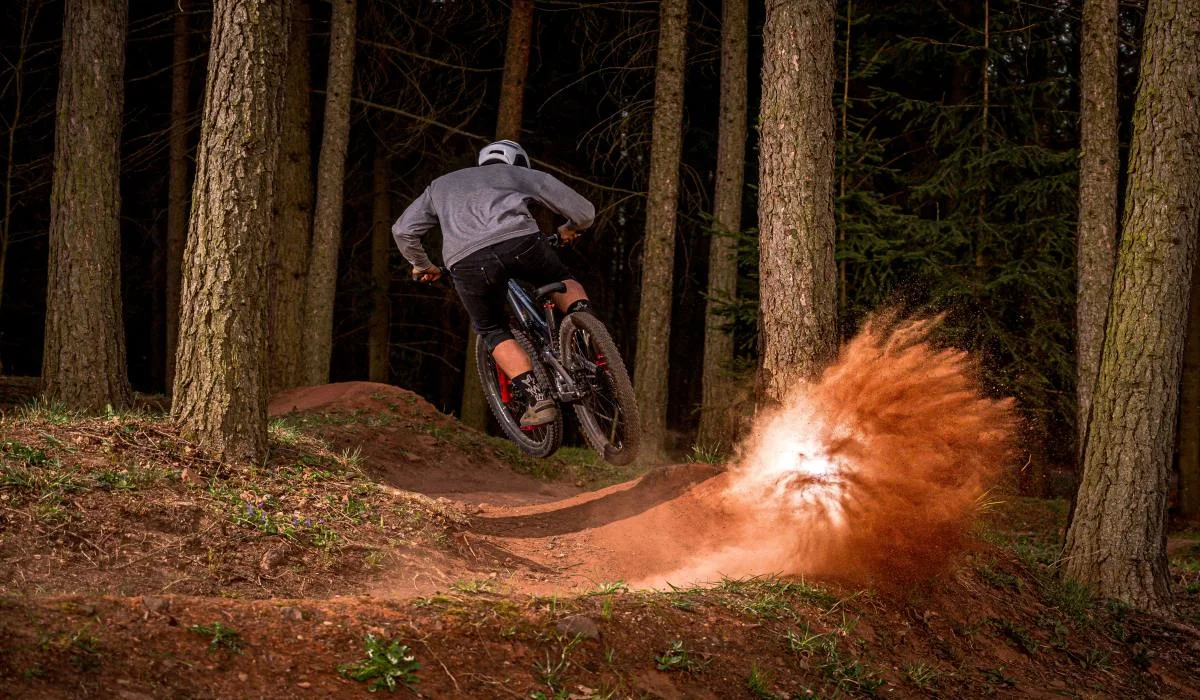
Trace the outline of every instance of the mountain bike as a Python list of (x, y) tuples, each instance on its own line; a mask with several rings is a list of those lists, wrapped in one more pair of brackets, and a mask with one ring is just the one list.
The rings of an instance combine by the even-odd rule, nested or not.
[(640, 438), (640, 418), (632, 387), (623, 360), (603, 323), (588, 311), (575, 311), (556, 323), (555, 305), (549, 296), (566, 290), (561, 281), (529, 292), (519, 281), (509, 280), (506, 294), (512, 336), (531, 359), (536, 379), (559, 406), (558, 417), (548, 424), (522, 428), (518, 422), (525, 407), (514, 400), (510, 379), (496, 364), (483, 339), (477, 338), (475, 348), (476, 365), (488, 404), (505, 435), (531, 456), (542, 458), (550, 456), (560, 447), (563, 436), (563, 407), (571, 404), (587, 442), (606, 461), (615, 465), (628, 465), (636, 456)]

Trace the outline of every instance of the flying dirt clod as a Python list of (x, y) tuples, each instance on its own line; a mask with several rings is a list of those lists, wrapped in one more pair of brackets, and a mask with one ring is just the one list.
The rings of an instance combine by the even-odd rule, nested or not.
[(871, 320), (816, 383), (798, 387), (778, 409), (760, 417), (719, 491), (712, 490), (723, 525), (720, 540), (695, 548), (688, 563), (644, 580), (645, 585), (698, 583), (726, 576), (785, 574), (817, 576), (890, 587), (939, 574), (962, 547), (964, 533), (983, 498), (1011, 461), (1018, 420), (1011, 400), (986, 397), (967, 352), (933, 347), (929, 339), (940, 318), (894, 322), (889, 316)]

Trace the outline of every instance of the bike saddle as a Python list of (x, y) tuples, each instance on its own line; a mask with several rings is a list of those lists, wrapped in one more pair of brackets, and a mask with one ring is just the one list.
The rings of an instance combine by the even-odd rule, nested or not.
[(558, 293), (562, 293), (566, 291), (566, 285), (561, 282), (557, 282), (538, 288), (535, 292), (535, 299), (541, 299), (553, 294)]

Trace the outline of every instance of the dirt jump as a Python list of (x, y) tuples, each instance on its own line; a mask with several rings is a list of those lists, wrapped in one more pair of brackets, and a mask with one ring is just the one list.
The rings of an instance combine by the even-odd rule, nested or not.
[[(997, 481), (1008, 461), (1016, 423), (1010, 402), (984, 397), (974, 383), (965, 353), (935, 349), (926, 342), (933, 323), (916, 321), (885, 330), (869, 326), (818, 384), (801, 388), (771, 414), (758, 417), (757, 427), (730, 465), (686, 464), (658, 468), (634, 480), (586, 493), (560, 485), (549, 485), (510, 470), (485, 451), (449, 447), (434, 435), (414, 435), (403, 426), (379, 426), (361, 435), (341, 429), (336, 439), (360, 446), (371, 476), (396, 488), (454, 501), (472, 508), (471, 526), (462, 535), (511, 565), (491, 571), (503, 584), (524, 592), (577, 591), (617, 579), (638, 587), (697, 584), (744, 576), (805, 575), (875, 586), (904, 585), (935, 575), (962, 547), (961, 537), (983, 494)], [(417, 403), (428, 417), (437, 412), (400, 389), (366, 382), (296, 389), (276, 397), (269, 406), (272, 416), (328, 410), (376, 412), (382, 404)], [(414, 591), (408, 582), (398, 590), (378, 589), (380, 595)]]

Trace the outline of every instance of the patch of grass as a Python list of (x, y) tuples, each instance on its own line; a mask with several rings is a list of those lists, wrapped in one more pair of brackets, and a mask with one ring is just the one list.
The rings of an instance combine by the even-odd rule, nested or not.
[(1077, 622), (1083, 623), (1087, 620), (1093, 604), (1091, 595), (1087, 588), (1075, 581), (1068, 579), (1055, 579), (1048, 582), (1043, 588), (1043, 598), (1047, 604), (1059, 609), (1066, 615)]
[(473, 580), (459, 581), (451, 585), (451, 589), (466, 594), (477, 594), (494, 592), (494, 585), (490, 580), (474, 579)]
[(904, 665), (903, 669), (905, 676), (911, 683), (919, 688), (928, 690), (934, 686), (940, 674), (937, 669), (922, 662)]
[(128, 490), (135, 490), (151, 486), (168, 476), (167, 470), (161, 470), (142, 468), (126, 468), (124, 469), (106, 469), (94, 473), (93, 477), (100, 488), (107, 491)]
[(657, 669), (661, 671), (676, 671), (690, 673), (699, 673), (707, 666), (708, 661), (694, 658), (692, 652), (685, 647), (683, 640), (675, 640), (667, 650), (655, 658)]
[(43, 397), (38, 397), (21, 408), (16, 414), (17, 418), (35, 421), (42, 421), (60, 425), (67, 424), (80, 418), (83, 414), (68, 409), (61, 403), (48, 401)]
[[(566, 640), (556, 656), (547, 651), (544, 663), (540, 661), (534, 664), (542, 683), (544, 683), (550, 691), (551, 695), (540, 694), (542, 698), (555, 697), (553, 698), (564, 697), (566, 674), (572, 665), (569, 658), (571, 651), (582, 641), (582, 637), (577, 636), (569, 640)], [(539, 694), (535, 693), (535, 697)]]
[(394, 691), (399, 685), (412, 690), (419, 681), (416, 672), (422, 667), (407, 645), (401, 644), (399, 637), (385, 645), (373, 635), (368, 633), (364, 640), (366, 658), (354, 662), (338, 665), (338, 672), (345, 677), (360, 682), (370, 682), (367, 689), (372, 692), (382, 689)]
[(617, 594), (621, 593), (628, 592), (629, 588), (627, 584), (621, 580), (610, 582), (603, 582), (597, 585), (596, 588), (589, 590), (584, 594), (588, 596), (596, 596)]
[(772, 684), (772, 680), (770, 674), (761, 670), (756, 664), (752, 664), (751, 670), (746, 680), (746, 686), (749, 691), (754, 697), (766, 700), (774, 700), (777, 696), (770, 688)]
[(992, 618), (991, 623), (1007, 638), (1018, 646), (1027, 654), (1031, 656), (1036, 654), (1041, 648), (1041, 644), (1032, 636), (1026, 628), (1010, 620), (998, 618)]
[(711, 444), (695, 443), (687, 455), (687, 461), (695, 463), (716, 464), (724, 464), (726, 461), (726, 449), (721, 443)]
[(824, 648), (828, 633), (814, 633), (807, 623), (799, 633), (788, 629), (785, 636), (789, 649), (805, 658), (809, 658), (819, 650)]
[(834, 682), (840, 691), (852, 692), (860, 692), (871, 695), (886, 682), (867, 666), (854, 659), (843, 656), (836, 639), (830, 638), (824, 642), (823, 649), (825, 659), (820, 666), (822, 672)]
[(243, 642), (239, 634), (235, 629), (225, 626), (218, 620), (209, 625), (192, 625), (188, 630), (194, 633), (211, 637), (208, 649), (209, 654), (222, 648), (233, 653), (241, 653)]
[(6, 440), (0, 443), (0, 461), (6, 461), (11, 460), (24, 463), (30, 466), (39, 466), (48, 464), (52, 462), (44, 449), (36, 448), (14, 440)]
[(993, 587), (1004, 590), (1008, 590), (1018, 592), (1022, 590), (1024, 582), (1020, 577), (1014, 576), (1005, 572), (996, 570), (986, 565), (980, 565), (975, 568), (981, 578)]

